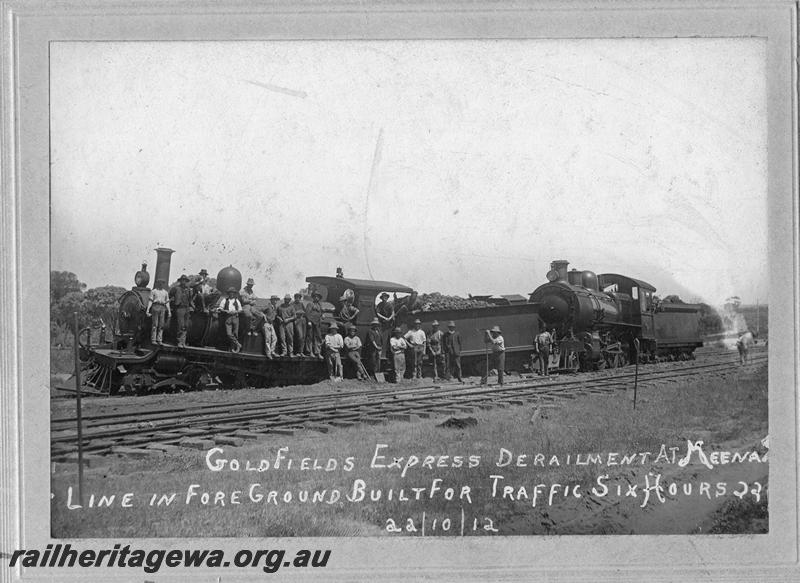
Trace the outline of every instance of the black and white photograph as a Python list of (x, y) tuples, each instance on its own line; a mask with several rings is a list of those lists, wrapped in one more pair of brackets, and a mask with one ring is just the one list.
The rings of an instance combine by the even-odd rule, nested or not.
[[(757, 39), (368, 41), (229, 43), (55, 43), (51, 48), (51, 368), (55, 379), (51, 407), (54, 536), (490, 536), (494, 535), (759, 533), (768, 531), (767, 373), (769, 294), (767, 278), (765, 44)], [(84, 461), (102, 470), (84, 473), (83, 502), (77, 499), (74, 358), (71, 318), (77, 310), (80, 329)]]
[[(796, 99), (787, 97), (786, 38), (775, 39), (771, 19), (719, 22), (692, 8), (650, 30), (631, 9), (630, 24), (564, 23), (557, 7), (528, 35), (521, 23), (538, 16), (516, 6), (487, 12), (471, 3), (460, 12), (381, 8), (283, 9), (245, 25), (249, 8), (220, 19), (218, 35), (206, 15), (104, 14), (86, 35), (69, 20), (39, 47), (39, 98), (25, 103), (14, 123), (33, 124), (26, 111), (40, 112), (35, 173), (23, 164), (13, 173), (16, 250), (4, 260), (15, 267), (14, 310), (16, 396), (6, 396), (9, 436), (17, 435), (20, 495), (32, 506), (26, 483), (36, 481), (37, 544), (11, 539), (8, 566), (34, 578), (82, 563), (81, 545), (100, 551), (92, 564), (118, 576), (175, 576), (192, 565), (212, 579), (305, 573), (357, 579), (384, 571), (395, 577), (453, 579), (471, 564), (484, 580), (529, 576), (519, 552), (552, 569), (557, 561), (586, 575), (609, 558), (614, 569), (629, 546), (636, 560), (669, 575), (675, 560), (655, 559), (663, 539), (693, 568), (719, 558), (756, 564), (762, 549), (796, 552), (797, 288), (796, 126), (786, 140), (787, 116), (796, 120)], [(214, 549), (172, 564), (167, 548)], [(182, 25), (145, 34), (140, 22), (162, 18)], [(21, 507), (9, 532), (27, 522), (31, 511)], [(49, 330), (40, 307), (49, 290)], [(594, 8), (601, 21), (614, 12)]]

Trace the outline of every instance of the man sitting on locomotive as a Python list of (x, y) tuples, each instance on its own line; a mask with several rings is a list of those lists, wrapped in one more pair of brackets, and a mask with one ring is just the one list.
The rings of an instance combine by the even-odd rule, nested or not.
[(239, 352), (241, 348), (240, 342), (238, 341), (239, 315), (242, 311), (242, 304), (236, 296), (237, 290), (232, 286), (227, 289), (227, 297), (221, 299), (216, 309), (226, 315), (225, 324), (226, 333), (230, 344), (230, 350), (235, 353)]
[(344, 342), (342, 337), (338, 332), (338, 326), (334, 321), (330, 326), (324, 340), (329, 378), (334, 381), (338, 381), (342, 380), (342, 365), (340, 353), (344, 346)]
[[(495, 326), (490, 330), (485, 330), (485, 342), (491, 345), (491, 351), (492, 357), (489, 366), (497, 370), (498, 378), (498, 385), (503, 386), (505, 359), (505, 351), (504, 340), (499, 326)], [(488, 384), (488, 376), (481, 377), (481, 384)]]

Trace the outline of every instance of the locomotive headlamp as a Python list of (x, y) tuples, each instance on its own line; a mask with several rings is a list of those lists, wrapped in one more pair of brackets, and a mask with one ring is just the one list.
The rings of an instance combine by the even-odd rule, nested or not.
[(546, 275), (547, 280), (551, 282), (554, 282), (558, 280), (559, 276), (559, 272), (555, 269), (551, 269)]

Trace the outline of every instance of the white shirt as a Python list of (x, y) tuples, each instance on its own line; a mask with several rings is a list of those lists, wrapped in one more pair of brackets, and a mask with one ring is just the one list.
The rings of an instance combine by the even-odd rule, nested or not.
[(242, 311), (241, 302), (236, 298), (230, 298), (224, 297), (219, 300), (218, 307), (221, 311), (228, 313), (237, 313)]
[(333, 334), (327, 334), (324, 339), (325, 346), (329, 349), (333, 350), (338, 352), (344, 345), (343, 339), (341, 335), (337, 333)]
[(398, 338), (392, 337), (390, 340), (390, 346), (393, 353), (399, 353), (403, 352), (409, 347), (404, 338)]
[(362, 342), (358, 336), (346, 336), (344, 339), (344, 344), (348, 350), (359, 350), (362, 346)]
[(504, 340), (501, 334), (496, 337), (491, 339), (492, 347), (493, 352), (505, 352)]
[(415, 346), (424, 345), (426, 341), (426, 335), (423, 329), (418, 330), (410, 330), (403, 336), (411, 345)]
[(149, 305), (158, 304), (167, 305), (169, 301), (168, 291), (163, 289), (152, 289), (149, 299)]

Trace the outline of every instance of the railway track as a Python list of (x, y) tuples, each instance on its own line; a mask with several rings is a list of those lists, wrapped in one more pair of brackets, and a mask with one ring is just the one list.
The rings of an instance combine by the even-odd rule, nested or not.
[[(439, 385), (379, 385), (369, 389), (324, 395), (253, 400), (231, 404), (210, 404), (165, 408), (149, 411), (102, 413), (83, 417), (83, 448), (89, 460), (112, 454), (141, 457), (188, 448), (205, 450), (218, 445), (240, 446), (246, 441), (277, 435), (290, 435), (303, 430), (326, 432), (338, 427), (349, 427), (360, 424), (378, 424), (394, 420), (407, 421), (439, 415), (461, 415), (496, 408), (538, 403), (546, 405), (588, 394), (606, 394), (633, 387), (634, 367), (617, 369), (566, 377), (523, 377), (502, 386), (446, 383)], [(680, 379), (697, 375), (731, 370), (738, 359), (728, 351), (721, 353), (709, 353), (701, 360), (642, 367), (639, 371), (639, 383)], [(75, 417), (60, 417), (51, 419), (51, 448), (53, 461), (72, 461), (78, 453)], [(767, 363), (767, 351), (759, 351), (752, 357), (751, 367)]]

